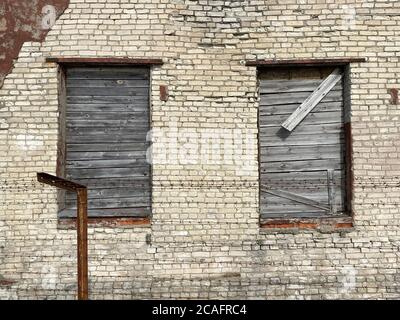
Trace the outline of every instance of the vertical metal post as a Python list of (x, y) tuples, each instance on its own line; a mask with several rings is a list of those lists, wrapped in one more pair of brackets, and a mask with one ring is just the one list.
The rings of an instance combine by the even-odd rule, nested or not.
[(78, 188), (77, 191), (77, 200), (78, 204), (77, 209), (77, 224), (78, 258), (78, 300), (88, 300), (88, 250), (87, 227), (88, 220), (87, 215), (87, 188)]

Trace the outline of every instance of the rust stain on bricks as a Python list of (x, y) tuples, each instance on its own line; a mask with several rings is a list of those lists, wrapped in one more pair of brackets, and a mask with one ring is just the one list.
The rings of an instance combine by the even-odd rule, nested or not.
[(398, 105), (399, 103), (399, 96), (398, 89), (394, 88), (390, 88), (392, 89), (389, 89), (389, 92), (391, 96), (390, 103), (392, 105)]
[(0, 0), (0, 88), (1, 88), (5, 77), (11, 72), (14, 61), (18, 56), (21, 49), (24, 43), (29, 41), (36, 42), (42, 42), (58, 17), (65, 11), (69, 4), (69, 0)]

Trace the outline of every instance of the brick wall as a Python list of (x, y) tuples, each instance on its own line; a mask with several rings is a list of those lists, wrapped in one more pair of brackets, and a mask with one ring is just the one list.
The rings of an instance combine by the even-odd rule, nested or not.
[[(76, 290), (76, 231), (59, 227), (57, 220), (57, 192), (34, 181), (37, 171), (56, 173), (58, 121), (58, 93), (57, 64), (44, 62), (47, 56), (161, 58), (165, 64), (152, 68), (152, 125), (156, 133), (177, 130), (180, 136), (196, 136), (209, 133), (233, 132), (246, 139), (244, 144), (235, 139), (230, 147), (239, 152), (231, 163), (205, 161), (195, 157), (192, 162), (173, 161), (174, 153), (184, 152), (185, 141), (179, 141), (179, 148), (170, 150), (171, 160), (165, 161), (161, 144), (154, 143), (153, 190), (153, 216), (149, 225), (133, 226), (91, 226), (89, 230), (89, 263), (91, 298), (287, 298), (291, 299), (352, 298), (400, 298), (399, 277), (400, 212), (399, 203), (400, 144), (398, 124), (400, 113), (397, 106), (391, 103), (390, 89), (399, 87), (400, 6), (397, 0), (358, 1), (354, 0), (291, 0), (283, 1), (139, 0), (134, 4), (127, 0), (71, 0), (69, 6), (42, 43), (28, 42), (24, 44), (12, 72), (6, 77), (0, 95), (0, 298), (74, 298)], [(299, 59), (361, 57), (367, 62), (351, 64), (354, 189), (354, 228), (343, 231), (303, 229), (268, 230), (260, 228), (258, 208), (257, 119), (257, 69), (243, 64), (248, 59)], [(169, 101), (160, 101), (159, 85), (168, 85)]]

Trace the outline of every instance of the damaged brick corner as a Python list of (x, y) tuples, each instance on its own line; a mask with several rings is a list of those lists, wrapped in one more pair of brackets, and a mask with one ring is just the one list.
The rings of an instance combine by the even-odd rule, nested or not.
[(2, 87), (5, 77), (10, 73), (22, 47), (24, 43), (29, 41), (38, 42), (42, 42), (45, 38), (48, 32), (53, 26), (56, 21), (69, 5), (70, 0), (21, 0), (17, 1), (13, 0), (4, 0), (0, 2), (0, 88)]

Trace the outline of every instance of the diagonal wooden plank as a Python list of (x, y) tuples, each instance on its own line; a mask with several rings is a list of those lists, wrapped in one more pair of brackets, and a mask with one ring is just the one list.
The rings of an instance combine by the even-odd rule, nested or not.
[(290, 132), (294, 130), (299, 123), (312, 111), (315, 107), (329, 92), (337, 83), (342, 78), (342, 74), (340, 68), (336, 68), (318, 87), (297, 109), (293, 112), (281, 126)]
[(268, 193), (275, 196), (280, 197), (291, 200), (295, 202), (301, 203), (307, 205), (329, 212), (331, 211), (330, 208), (318, 202), (302, 196), (286, 191), (278, 189), (274, 189), (268, 188), (264, 186), (261, 186), (261, 191)]

